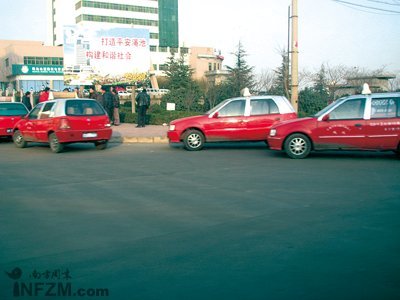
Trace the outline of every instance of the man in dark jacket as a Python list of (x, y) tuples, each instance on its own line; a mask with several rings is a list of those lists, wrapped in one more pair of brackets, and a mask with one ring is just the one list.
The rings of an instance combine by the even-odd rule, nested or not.
[(113, 122), (114, 108), (114, 97), (113, 95), (106, 87), (102, 86), (101, 88), (102, 100), (104, 107), (108, 115), (111, 122), (111, 123)]
[(138, 115), (138, 119), (137, 123), (138, 123), (136, 127), (145, 127), (146, 110), (147, 110), (150, 105), (150, 97), (147, 93), (146, 89), (143, 88), (141, 92), (135, 97)]

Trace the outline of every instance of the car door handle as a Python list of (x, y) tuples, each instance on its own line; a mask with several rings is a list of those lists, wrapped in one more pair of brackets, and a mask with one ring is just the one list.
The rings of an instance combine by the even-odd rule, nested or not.
[(273, 120), (277, 121), (280, 121), (281, 118), (278, 117)]
[(358, 123), (354, 125), (356, 126), (354, 127), (362, 127), (362, 124)]

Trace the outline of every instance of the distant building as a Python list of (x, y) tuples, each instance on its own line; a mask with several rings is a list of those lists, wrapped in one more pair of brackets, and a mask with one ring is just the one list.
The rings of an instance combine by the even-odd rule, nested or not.
[(388, 75), (365, 76), (353, 77), (347, 79), (347, 84), (335, 87), (335, 91), (334, 93), (335, 99), (342, 96), (347, 95), (351, 95), (361, 93), (362, 89), (364, 83), (367, 83), (373, 93), (380, 92), (388, 92), (390, 89), (389, 84), (389, 80), (395, 78), (395, 75), (387, 74)]
[(228, 71), (223, 69), (223, 62), (224, 58), (219, 51), (216, 51), (215, 49), (207, 47), (190, 47), (189, 65), (194, 71), (193, 75), (193, 79), (197, 80), (206, 79), (209, 84), (218, 84), (225, 80), (229, 73)]
[(111, 0), (105, 1), (67, 0), (47, 0), (48, 10), (48, 22), (49, 26), (48, 39), (50, 44), (55, 45), (62, 45), (64, 36), (63, 28), (65, 25), (94, 26), (101, 28), (123, 27), (148, 29), (150, 34), (150, 43), (151, 59), (156, 76), (163, 73), (168, 57), (173, 53), (177, 55), (184, 54), (188, 54), (188, 48), (179, 46), (179, 40), (178, 0)]
[(64, 88), (63, 71), (63, 48), (54, 46), (44, 46), (42, 42), (35, 41), (0, 40), (0, 86), (1, 90), (10, 89), (29, 91), (28, 90), (38, 91), (47, 86), (60, 91)]

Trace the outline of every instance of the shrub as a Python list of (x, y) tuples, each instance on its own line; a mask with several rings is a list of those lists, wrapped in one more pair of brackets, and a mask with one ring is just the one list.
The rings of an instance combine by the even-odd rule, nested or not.
[[(180, 118), (187, 117), (200, 114), (198, 112), (184, 111), (166, 111), (162, 109), (159, 105), (154, 105), (150, 107), (147, 113), (146, 123), (153, 125), (161, 125), (165, 123), (167, 124), (171, 122), (172, 120)], [(137, 113), (132, 113), (131, 108), (121, 107), (120, 110), (120, 119), (122, 123), (137, 123)]]

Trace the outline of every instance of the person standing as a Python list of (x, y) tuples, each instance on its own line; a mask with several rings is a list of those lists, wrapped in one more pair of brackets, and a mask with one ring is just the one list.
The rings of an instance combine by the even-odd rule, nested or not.
[(40, 92), (39, 97), (39, 103), (41, 103), (49, 100), (50, 93), (50, 89), (51, 88), (47, 87), (42, 91)]
[(22, 99), (22, 103), (26, 106), (29, 111), (32, 110), (32, 106), (30, 98), (31, 98), (31, 92), (29, 91), (27, 91), (24, 95)]
[(135, 101), (136, 99), (136, 104), (138, 111), (138, 119), (137, 123), (138, 123), (136, 127), (145, 127), (146, 112), (150, 104), (150, 97), (147, 93), (146, 89), (144, 87), (141, 92), (136, 96)]
[(101, 87), (101, 91), (103, 102), (103, 106), (105, 109), (109, 117), (111, 123), (113, 123), (114, 107), (114, 98), (113, 94), (109, 91), (109, 89), (103, 86)]
[(113, 104), (114, 102), (113, 116), (114, 124), (115, 126), (119, 126), (120, 124), (119, 109), (120, 105), (119, 96), (117, 92), (114, 87), (111, 87), (111, 93), (113, 94), (114, 100)]

